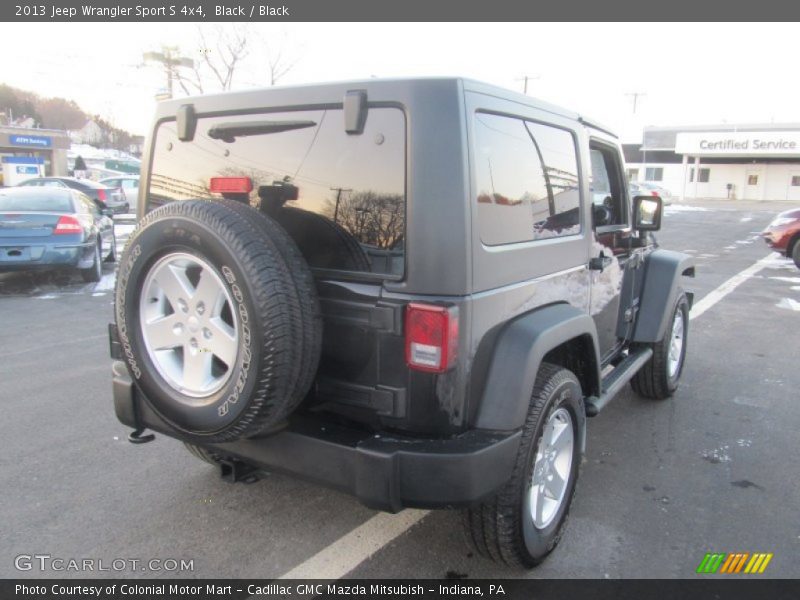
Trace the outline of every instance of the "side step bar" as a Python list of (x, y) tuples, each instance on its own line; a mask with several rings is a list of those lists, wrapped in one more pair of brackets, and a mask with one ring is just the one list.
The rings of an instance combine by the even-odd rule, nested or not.
[(600, 397), (592, 396), (588, 397), (585, 401), (586, 415), (590, 417), (596, 416), (610, 401), (633, 377), (646, 362), (651, 358), (653, 351), (651, 348), (643, 348), (629, 355), (612, 371), (603, 379), (602, 386), (602, 392)]

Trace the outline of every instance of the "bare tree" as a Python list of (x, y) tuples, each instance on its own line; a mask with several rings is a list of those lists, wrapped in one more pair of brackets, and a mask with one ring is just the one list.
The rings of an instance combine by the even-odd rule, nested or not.
[(299, 58), (290, 56), (285, 43), (274, 44), (266, 43), (266, 55), (268, 68), (269, 82), (269, 86), (274, 86), (282, 78), (292, 70), (299, 60)]
[(346, 229), (362, 243), (386, 249), (394, 247), (402, 238), (404, 229), (405, 203), (402, 195), (392, 194), (383, 194), (370, 190), (365, 190), (341, 198), (337, 208), (336, 200), (326, 199), (322, 212), (326, 216)]
[[(233, 89), (236, 77), (246, 59), (251, 57), (266, 65), (267, 72), (255, 81), (247, 82), (248, 85), (262, 85), (267, 84), (274, 85), (295, 67), (299, 59), (285, 33), (276, 35), (255, 35), (249, 24), (227, 24), (212, 26), (198, 26), (195, 51), (182, 53), (179, 48), (164, 46), (160, 52), (145, 52), (145, 59), (160, 63), (163, 67), (167, 76), (169, 96), (175, 82), (186, 95), (199, 94), (214, 91), (227, 91)], [(259, 68), (263, 74), (263, 66), (248, 69), (252, 72)]]
[(196, 51), (190, 60), (182, 59), (170, 60), (163, 63), (169, 75), (187, 95), (209, 91), (226, 91), (232, 89), (237, 69), (248, 54), (249, 27), (245, 24), (234, 24), (232, 25), (217, 25), (210, 32), (198, 25)]

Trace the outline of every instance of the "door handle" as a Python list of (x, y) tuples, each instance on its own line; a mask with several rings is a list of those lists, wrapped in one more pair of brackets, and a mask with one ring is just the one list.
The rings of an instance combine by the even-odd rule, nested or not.
[(596, 257), (591, 258), (589, 262), (589, 269), (598, 271), (603, 272), (604, 269), (612, 264), (613, 258), (609, 256), (605, 256), (603, 252), (601, 251), (600, 255)]

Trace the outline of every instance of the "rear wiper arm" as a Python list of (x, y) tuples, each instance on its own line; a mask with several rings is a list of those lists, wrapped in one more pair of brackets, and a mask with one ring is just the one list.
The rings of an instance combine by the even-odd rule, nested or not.
[(213, 126), (208, 132), (208, 136), (213, 139), (221, 140), (228, 143), (232, 143), (238, 137), (269, 134), (307, 128), (317, 126), (316, 122), (308, 120), (297, 120), (295, 121), (261, 121), (239, 122), (223, 123)]

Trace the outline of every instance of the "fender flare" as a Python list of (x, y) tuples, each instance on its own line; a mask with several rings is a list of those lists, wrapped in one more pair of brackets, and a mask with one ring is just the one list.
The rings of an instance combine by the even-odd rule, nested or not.
[(497, 339), (475, 424), (477, 428), (502, 431), (516, 430), (523, 426), (530, 403), (530, 398), (541, 363), (547, 353), (561, 345), (577, 338), (587, 338), (593, 355), (588, 366), (590, 389), (585, 391), (587, 396), (600, 390), (599, 348), (594, 320), (586, 313), (568, 304), (557, 304), (535, 310), (516, 319), (504, 327)]
[[(693, 257), (683, 253), (657, 248), (646, 257), (644, 279), (632, 342), (653, 343), (662, 340), (672, 316), (671, 312), (681, 287), (681, 276), (695, 277), (695, 261)], [(691, 295), (687, 294), (690, 298), (690, 309), (692, 299)]]

